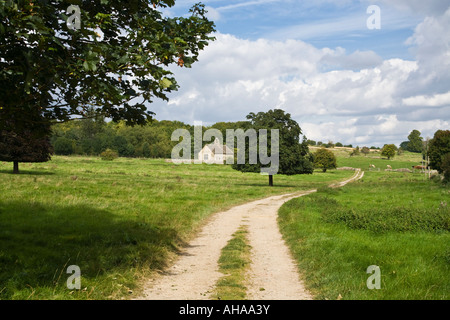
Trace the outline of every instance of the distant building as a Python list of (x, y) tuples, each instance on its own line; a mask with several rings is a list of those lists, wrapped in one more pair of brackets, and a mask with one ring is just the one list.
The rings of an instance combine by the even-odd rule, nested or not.
[(234, 157), (234, 152), (230, 148), (225, 145), (222, 145), (217, 138), (216, 138), (214, 143), (206, 145), (203, 148), (198, 154), (198, 159), (205, 163), (224, 164), (228, 158), (233, 159)]

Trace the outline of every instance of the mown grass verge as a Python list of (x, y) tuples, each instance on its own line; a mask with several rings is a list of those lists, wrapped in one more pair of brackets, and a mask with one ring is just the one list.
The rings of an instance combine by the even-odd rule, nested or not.
[[(317, 193), (289, 201), (279, 210), (279, 222), (281, 230), (296, 259), (307, 286), (312, 292), (316, 299), (390, 299), (394, 300), (413, 299), (450, 299), (450, 236), (449, 229), (450, 211), (448, 202), (450, 190), (439, 184), (423, 180), (422, 175), (387, 172), (366, 172), (363, 179), (339, 189), (319, 188)], [(366, 282), (370, 275), (365, 272), (370, 265), (379, 265), (381, 273), (381, 289), (368, 289)]]
[(247, 235), (248, 233), (247, 228), (244, 226), (234, 233), (232, 238), (222, 250), (221, 256), (219, 260), (219, 271), (225, 274), (223, 277), (219, 279), (216, 285), (216, 290), (212, 296), (213, 299), (222, 300), (242, 300), (246, 299), (246, 274), (251, 263), (250, 256), (250, 252), (251, 248), (248, 243)]

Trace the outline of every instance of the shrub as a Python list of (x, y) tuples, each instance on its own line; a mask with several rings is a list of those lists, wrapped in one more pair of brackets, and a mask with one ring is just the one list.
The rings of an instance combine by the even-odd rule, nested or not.
[(105, 151), (100, 154), (102, 160), (111, 161), (112, 161), (118, 157), (118, 153), (115, 151), (110, 149), (106, 149)]
[(326, 222), (333, 223), (341, 223), (352, 229), (359, 229), (368, 230), (377, 233), (383, 233), (391, 231), (403, 232), (412, 231), (424, 231), (428, 232), (445, 231), (449, 231), (450, 218), (450, 212), (449, 207), (443, 206), (436, 208), (419, 209), (399, 207), (382, 207), (366, 209), (360, 208), (356, 209), (338, 205), (333, 206), (329, 206), (322, 211), (322, 217)]
[(358, 146), (351, 152), (350, 156), (359, 156), (360, 152), (360, 150)]
[(366, 155), (370, 153), (370, 149), (367, 147), (365, 146), (361, 148), (361, 154), (362, 152), (365, 156)]

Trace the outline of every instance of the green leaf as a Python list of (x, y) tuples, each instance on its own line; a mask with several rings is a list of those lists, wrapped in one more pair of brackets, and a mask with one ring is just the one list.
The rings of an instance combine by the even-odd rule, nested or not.
[(97, 66), (95, 62), (91, 61), (89, 63), (91, 71), (95, 72), (97, 70)]
[(83, 66), (84, 70), (89, 72), (90, 71), (96, 72), (95, 71), (97, 70), (97, 66), (95, 62), (93, 61), (91, 61), (87, 60), (83, 62)]
[(172, 83), (169, 79), (165, 78), (163, 78), (160, 82), (160, 86), (165, 89), (170, 87), (172, 84)]
[(85, 71), (89, 71), (89, 67), (90, 69), (88, 61), (84, 61), (83, 63), (83, 67)]

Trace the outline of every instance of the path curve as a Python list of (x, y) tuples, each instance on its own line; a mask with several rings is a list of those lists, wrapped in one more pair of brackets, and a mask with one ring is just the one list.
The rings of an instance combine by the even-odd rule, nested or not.
[[(143, 295), (135, 299), (142, 300), (196, 300), (209, 299), (217, 281), (224, 275), (218, 271), (219, 267), (218, 262), (222, 249), (241, 225), (247, 226), (249, 232), (248, 236), (251, 249), (251, 264), (247, 288), (248, 298), (254, 300), (299, 300), (312, 299), (311, 295), (305, 288), (299, 276), (297, 267), (282, 237), (277, 224), (278, 210), (286, 201), (316, 192), (316, 189), (303, 192), (274, 196), (233, 207), (228, 210), (214, 214), (198, 235), (183, 251), (173, 265), (161, 274), (150, 280), (144, 285)], [(352, 181), (362, 178), (364, 172), (357, 168), (354, 177), (330, 186), (340, 187)]]

